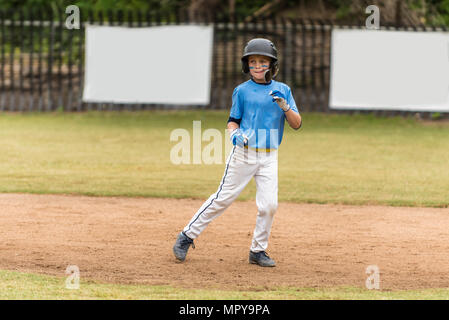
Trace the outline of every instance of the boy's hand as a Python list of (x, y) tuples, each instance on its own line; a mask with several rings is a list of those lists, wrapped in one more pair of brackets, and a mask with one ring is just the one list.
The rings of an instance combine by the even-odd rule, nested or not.
[(248, 143), (248, 138), (243, 134), (239, 128), (233, 130), (230, 135), (230, 139), (233, 145), (241, 146), (242, 147), (247, 145)]
[(272, 101), (277, 103), (280, 108), (285, 112), (287, 112), (290, 108), (290, 107), (287, 103), (284, 94), (278, 90), (273, 90), (275, 91), (270, 91), (269, 95), (270, 94), (273, 98)]

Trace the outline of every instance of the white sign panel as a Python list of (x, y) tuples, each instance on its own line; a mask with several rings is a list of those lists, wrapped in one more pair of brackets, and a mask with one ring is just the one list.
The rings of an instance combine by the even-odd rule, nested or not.
[(330, 107), (336, 109), (355, 109), (362, 110), (369, 109), (419, 111), (449, 112), (449, 33), (435, 32), (371, 31), (367, 30), (333, 30), (332, 35), (331, 75), (330, 84)]
[(210, 92), (213, 28), (209, 26), (159, 26), (144, 28), (134, 28), (103, 26), (86, 26), (85, 82), (82, 101), (89, 102), (140, 103), (171, 104), (185, 104), (204, 105), (209, 104)]

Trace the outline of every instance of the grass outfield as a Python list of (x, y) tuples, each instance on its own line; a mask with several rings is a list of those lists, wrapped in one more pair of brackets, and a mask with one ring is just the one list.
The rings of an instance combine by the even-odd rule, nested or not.
[[(173, 165), (170, 160), (170, 150), (178, 142), (170, 142), (170, 133), (177, 128), (184, 128), (192, 132), (192, 120), (202, 120), (202, 129), (217, 128), (223, 133), (229, 111), (210, 112), (200, 111), (157, 111), (153, 112), (128, 112), (52, 113), (0, 114), (0, 192), (55, 193), (78, 194), (102, 196), (189, 197), (205, 199), (216, 190), (224, 171), (224, 164), (204, 165)], [(303, 128), (297, 132), (287, 127), (279, 153), (279, 201), (360, 204), (376, 204), (418, 206), (447, 206), (449, 202), (447, 195), (449, 187), (449, 125), (438, 122), (430, 124), (402, 118), (381, 118), (368, 115), (330, 115), (305, 113)], [(241, 200), (252, 199), (255, 195), (255, 184), (253, 180), (240, 196)]]
[(360, 300), (402, 299), (419, 300), (444, 300), (449, 299), (449, 289), (434, 289), (403, 291), (391, 291), (373, 290), (351, 287), (325, 288), (320, 289), (310, 288), (280, 288), (276, 290), (244, 291), (234, 291), (175, 288), (167, 286), (128, 285), (107, 284), (90, 281), (80, 281), (78, 289), (67, 289), (65, 284), (66, 278), (22, 273), (11, 271), (0, 271), (0, 299), (51, 300), (101, 299), (140, 300), (258, 300), (312, 300), (322, 299), (326, 300), (337, 299)]
[[(170, 133), (177, 128), (192, 130), (192, 121), (201, 120), (203, 129), (216, 128), (223, 132), (229, 112), (184, 111), (180, 112), (157, 111), (157, 112), (52, 113), (0, 114), (0, 192), (55, 193), (107, 196), (189, 197), (205, 199), (216, 190), (224, 170), (224, 165), (175, 165), (170, 162), (170, 150), (177, 142), (170, 142)], [(447, 193), (449, 186), (449, 125), (441, 122), (425, 123), (405, 118), (380, 118), (367, 115), (348, 116), (342, 115), (305, 114), (303, 128), (298, 132), (287, 127), (279, 155), (279, 201), (358, 204), (377, 204), (419, 206), (448, 206)], [(65, 277), (60, 278), (7, 271), (0, 271), (0, 299), (268, 299), (449, 299), (449, 289), (434, 289), (415, 291), (372, 291), (361, 288), (330, 288), (314, 289), (282, 288), (270, 291), (236, 291), (183, 289), (164, 286), (149, 286), (106, 284), (82, 280), (80, 290), (65, 289)], [(255, 185), (252, 181), (239, 198), (243, 200), (255, 198)]]

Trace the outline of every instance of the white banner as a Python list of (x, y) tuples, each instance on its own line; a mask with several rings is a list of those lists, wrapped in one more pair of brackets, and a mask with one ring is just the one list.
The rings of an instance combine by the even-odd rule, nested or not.
[(332, 43), (330, 93), (330, 107), (336, 109), (349, 109), (366, 110), (364, 109), (449, 112), (449, 33), (437, 32), (412, 32), (368, 30), (342, 30), (334, 29), (332, 33)]
[(209, 103), (210, 97), (213, 27), (209, 26), (159, 26), (144, 28), (134, 28), (103, 26), (86, 26), (85, 80), (83, 95), (84, 102), (140, 103), (205, 105)]

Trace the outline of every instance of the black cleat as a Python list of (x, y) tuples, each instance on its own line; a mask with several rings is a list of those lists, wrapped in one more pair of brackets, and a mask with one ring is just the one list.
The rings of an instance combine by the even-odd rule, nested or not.
[(252, 264), (256, 264), (263, 267), (275, 267), (275, 261), (271, 259), (265, 251), (258, 252), (254, 252), (250, 251), (249, 256), (249, 263)]
[(173, 252), (176, 258), (181, 261), (184, 261), (186, 257), (190, 244), (194, 249), (195, 247), (192, 239), (187, 236), (186, 236), (184, 232), (181, 232), (178, 236), (175, 244), (173, 248)]

